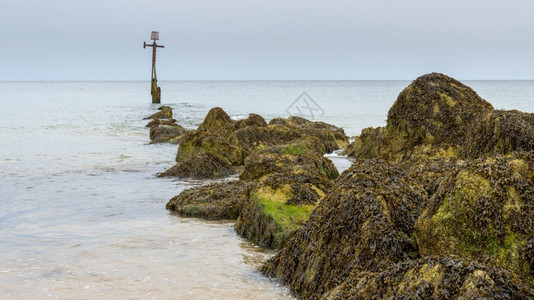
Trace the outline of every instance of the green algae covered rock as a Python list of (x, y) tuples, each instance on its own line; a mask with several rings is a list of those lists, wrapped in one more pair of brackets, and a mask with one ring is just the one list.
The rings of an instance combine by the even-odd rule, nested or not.
[(236, 232), (260, 245), (276, 248), (281, 248), (287, 241), (309, 218), (316, 206), (331, 188), (333, 184), (322, 177), (315, 177), (309, 174), (285, 172), (268, 174), (257, 181), (257, 187), (251, 192), (249, 201), (245, 205), (235, 225)]
[(342, 284), (320, 297), (325, 300), (344, 299), (475, 299), (534, 299), (534, 289), (509, 271), (501, 268), (486, 266), (477, 262), (453, 256), (432, 256), (417, 260), (413, 260), (393, 265), (381, 272), (366, 272), (350, 275)]
[(235, 220), (240, 215), (244, 205), (248, 200), (251, 189), (256, 185), (254, 183), (241, 181), (229, 181), (231, 182), (214, 183), (207, 185), (186, 190), (168, 201), (166, 208), (182, 216), (193, 217), (199, 217), (212, 220), (230, 219)]
[(244, 150), (220, 135), (208, 133), (203, 133), (197, 130), (188, 132), (180, 139), (180, 143), (177, 154), (176, 159), (177, 162), (190, 159), (199, 154), (206, 153), (211, 153), (226, 160), (233, 165), (242, 165), (246, 156)]
[(280, 154), (276, 151), (280, 150), (284, 153), (287, 148), (277, 148), (267, 152), (254, 154), (245, 159), (245, 167), (243, 172), (240, 176), (241, 180), (257, 182), (257, 187), (251, 194), (250, 200), (245, 206), (236, 223), (236, 231), (241, 235), (261, 245), (279, 248), (283, 246), (291, 235), (306, 222), (319, 201), (330, 191), (332, 184), (330, 180), (335, 179), (339, 175), (333, 163), (319, 153), (313, 152), (300, 153), (301, 148), (289, 148), (293, 150), (299, 149), (299, 154)]
[(302, 298), (314, 299), (337, 286), (352, 272), (378, 272), (384, 270), (391, 264), (417, 256), (417, 248), (413, 236), (414, 225), (426, 199), (426, 194), (422, 188), (405, 175), (401, 168), (390, 164), (382, 160), (358, 160), (339, 177), (331, 191), (320, 201), (308, 220), (285, 244), (281, 251), (263, 266), (263, 271), (266, 275), (278, 278), (284, 283), (288, 284), (292, 291)]
[(416, 238), (421, 256), (437, 254), (454, 254), (477, 260), (481, 262), (509, 269), (534, 283), (534, 153), (530, 152), (507, 157), (498, 156), (466, 162), (465, 166), (454, 171), (441, 183), (428, 206), (417, 221), (416, 228)]
[(173, 176), (185, 178), (204, 179), (214, 179), (226, 177), (237, 173), (228, 162), (228, 161), (208, 152), (195, 155), (195, 156), (190, 159), (183, 160), (179, 162), (174, 166), (157, 176), (160, 177), (166, 177)]

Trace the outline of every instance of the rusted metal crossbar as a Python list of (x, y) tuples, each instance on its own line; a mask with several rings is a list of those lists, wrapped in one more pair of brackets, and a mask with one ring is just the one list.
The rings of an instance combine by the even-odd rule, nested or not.
[(144, 42), (143, 48), (150, 47), (152, 47), (153, 50), (152, 55), (152, 72), (151, 87), (152, 103), (160, 103), (161, 99), (161, 89), (157, 85), (156, 62), (156, 49), (159, 48), (164, 48), (164, 46), (162, 45), (157, 45), (156, 41), (159, 40), (159, 32), (155, 31), (152, 31), (151, 36), (151, 40), (153, 40), (153, 44), (148, 44)]

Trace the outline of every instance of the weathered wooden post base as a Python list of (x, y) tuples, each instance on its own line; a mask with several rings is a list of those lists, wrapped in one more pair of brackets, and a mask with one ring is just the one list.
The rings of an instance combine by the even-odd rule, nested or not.
[(151, 89), (152, 103), (160, 103), (161, 101), (161, 89), (157, 85), (156, 62), (156, 49), (159, 48), (163, 48), (165, 47), (161, 45), (157, 45), (156, 41), (159, 40), (159, 33), (155, 31), (154, 30), (151, 34), (151, 38), (154, 42), (151, 44), (147, 44), (144, 41), (143, 48), (146, 48), (147, 46), (152, 47), (153, 51), (152, 60), (152, 70)]

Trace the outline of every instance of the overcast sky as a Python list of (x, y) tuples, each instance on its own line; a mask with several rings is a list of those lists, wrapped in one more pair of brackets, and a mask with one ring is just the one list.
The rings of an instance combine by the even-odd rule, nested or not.
[(268, 0), (90, 0), (2, 0), (0, 7), (0, 80), (150, 80), (151, 51), (142, 47), (143, 41), (149, 42), (151, 30), (158, 30), (163, 49), (158, 49), (158, 79), (163, 80), (317, 80), (413, 79), (425, 73), (436, 71), (461, 79), (534, 79), (534, 0), (452, 0), (442, 1), (420, 0)]

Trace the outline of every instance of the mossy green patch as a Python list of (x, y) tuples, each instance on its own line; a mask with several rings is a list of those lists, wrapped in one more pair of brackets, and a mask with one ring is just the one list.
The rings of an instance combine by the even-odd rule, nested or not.
[(280, 154), (290, 154), (294, 155), (303, 154), (308, 154), (313, 152), (313, 150), (312, 150), (305, 145), (303, 144), (290, 144), (281, 150)]
[(264, 209), (264, 214), (272, 218), (277, 223), (278, 229), (284, 232), (289, 232), (297, 229), (306, 222), (314, 209), (316, 205), (293, 205), (285, 204), (292, 196), (288, 185), (285, 185), (284, 187), (274, 190), (269, 187), (260, 188), (252, 197), (259, 200)]

